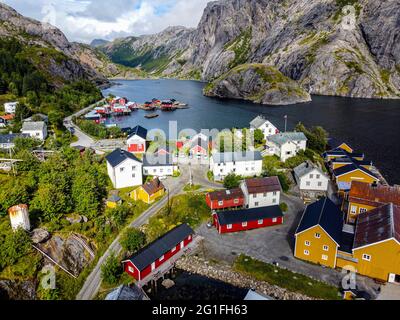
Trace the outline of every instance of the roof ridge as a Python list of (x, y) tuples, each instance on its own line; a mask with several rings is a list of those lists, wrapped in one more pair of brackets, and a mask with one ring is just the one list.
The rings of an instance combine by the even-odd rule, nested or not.
[(326, 196), (320, 213), (318, 221), (318, 225), (320, 225), (321, 220), (322, 216), (323, 213), (325, 208), (326, 202), (328, 198)]
[(392, 238), (395, 237), (395, 232), (394, 215), (394, 205), (393, 203), (389, 203), (389, 208), (391, 223), (391, 236)]

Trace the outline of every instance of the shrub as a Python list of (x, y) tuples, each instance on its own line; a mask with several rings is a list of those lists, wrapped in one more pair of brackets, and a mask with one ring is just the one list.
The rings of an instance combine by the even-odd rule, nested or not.
[(141, 231), (135, 228), (128, 228), (123, 234), (121, 238), (120, 243), (123, 249), (129, 253), (133, 253), (139, 250), (145, 245), (146, 241), (146, 235)]
[(114, 253), (112, 253), (107, 259), (105, 263), (102, 265), (101, 269), (101, 273), (102, 281), (107, 284), (109, 285), (113, 285), (117, 284), (123, 272), (122, 266), (121, 265), (117, 257), (116, 257)]

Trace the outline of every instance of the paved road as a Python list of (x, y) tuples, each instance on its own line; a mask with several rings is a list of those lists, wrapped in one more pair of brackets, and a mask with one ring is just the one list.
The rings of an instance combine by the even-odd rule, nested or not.
[[(90, 300), (95, 297), (101, 285), (101, 267), (103, 264), (112, 253), (119, 254), (122, 249), (119, 242), (121, 233), (113, 242), (100, 259), (90, 274), (76, 298), (78, 300)], [(189, 174), (187, 170), (182, 172), (182, 175), (177, 179), (171, 178), (163, 182), (170, 193), (170, 197), (177, 195), (183, 191), (183, 187), (189, 182)], [(129, 225), (129, 227), (133, 227), (137, 228), (146, 224), (148, 220), (167, 204), (168, 198), (165, 197), (155, 204)]]

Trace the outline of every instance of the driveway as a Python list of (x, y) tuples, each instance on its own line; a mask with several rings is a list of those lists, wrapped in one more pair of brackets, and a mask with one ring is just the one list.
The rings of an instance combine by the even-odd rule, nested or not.
[(400, 285), (395, 284), (391, 284), (387, 283), (386, 285), (381, 286), (381, 291), (377, 298), (377, 300), (400, 300)]
[[(304, 208), (303, 202), (298, 198), (284, 194), (281, 201), (287, 203), (289, 208), (288, 212), (285, 216), (283, 225), (250, 231), (223, 235), (219, 235), (215, 228), (208, 229), (205, 223), (197, 230), (197, 234), (204, 237), (204, 248), (203, 253), (207, 259), (211, 260), (224, 261), (232, 264), (239, 254), (244, 254), (268, 263), (277, 263), (282, 267), (300, 273), (336, 286), (340, 286), (343, 276), (340, 272), (336, 270), (315, 265), (297, 259), (293, 257), (294, 245), (294, 234), (302, 215)], [(377, 285), (370, 279), (362, 277), (357, 277), (359, 286), (374, 296)]]

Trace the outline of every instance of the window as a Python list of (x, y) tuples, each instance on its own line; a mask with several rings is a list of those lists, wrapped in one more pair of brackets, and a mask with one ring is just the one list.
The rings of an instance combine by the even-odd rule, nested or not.
[(171, 251), (172, 253), (176, 252), (177, 248), (175, 246)]
[(307, 185), (309, 187), (311, 184), (310, 180), (309, 182), (308, 180), (306, 183), (306, 187)]
[(273, 199), (273, 202), (274, 204), (277, 203), (277, 199)]
[(309, 250), (304, 250), (304, 255), (309, 256), (310, 254)]
[(310, 179), (313, 179), (314, 177), (314, 175), (312, 174), (310, 174)]
[(360, 214), (367, 212), (367, 209), (365, 208), (360, 208), (359, 211)]
[(137, 167), (136, 166), (132, 166), (132, 171), (135, 171)]
[(371, 258), (371, 256), (367, 254), (363, 254), (362, 259), (366, 261), (371, 261), (372, 256)]
[(323, 247), (324, 252), (325, 251), (329, 251), (329, 246), (325, 245)]
[(357, 206), (351, 206), (351, 212), (352, 214), (356, 214), (357, 212)]
[(229, 224), (228, 226), (227, 224), (227, 229), (230, 230), (231, 230), (233, 226), (231, 225), (233, 224)]
[(264, 193), (263, 196), (265, 199), (267, 197), (267, 193)]
[(164, 260), (164, 255), (160, 257), (159, 260), (160, 262)]
[(136, 174), (132, 174), (132, 178), (136, 178)]
[(311, 242), (309, 241), (305, 241), (305, 246), (309, 246), (307, 247), (311, 246)]
[(121, 169), (120, 167), (120, 172), (124, 172), (124, 169), (126, 169), (122, 167)]
[(275, 223), (277, 223), (277, 218), (273, 218), (272, 222)]
[(237, 204), (239, 203), (239, 199), (234, 199), (234, 203)]
[(322, 187), (322, 182), (318, 182), (318, 187)]
[(258, 225), (262, 225), (264, 221), (265, 220), (260, 219), (262, 220), (258, 220)]
[(328, 260), (328, 256), (326, 255), (322, 255), (322, 260), (327, 261)]
[(254, 199), (257, 198), (257, 194), (253, 194), (253, 197)]
[(224, 201), (219, 201), (218, 204), (220, 206), (222, 206), (224, 203)]
[(259, 206), (259, 202), (255, 202), (254, 206), (257, 207)]
[(133, 267), (129, 266), (128, 265), (128, 270), (130, 273), (134, 273), (135, 271)]
[(319, 233), (315, 233), (315, 238), (320, 239), (321, 238), (321, 234)]
[(248, 223), (247, 222), (243, 222), (242, 225), (242, 227), (247, 227), (248, 225)]
[(318, 179), (322, 178), (321, 177), (321, 175), (319, 174), (315, 177)]
[(277, 194), (276, 190), (275, 192), (274, 190), (273, 195), (276, 196)]

